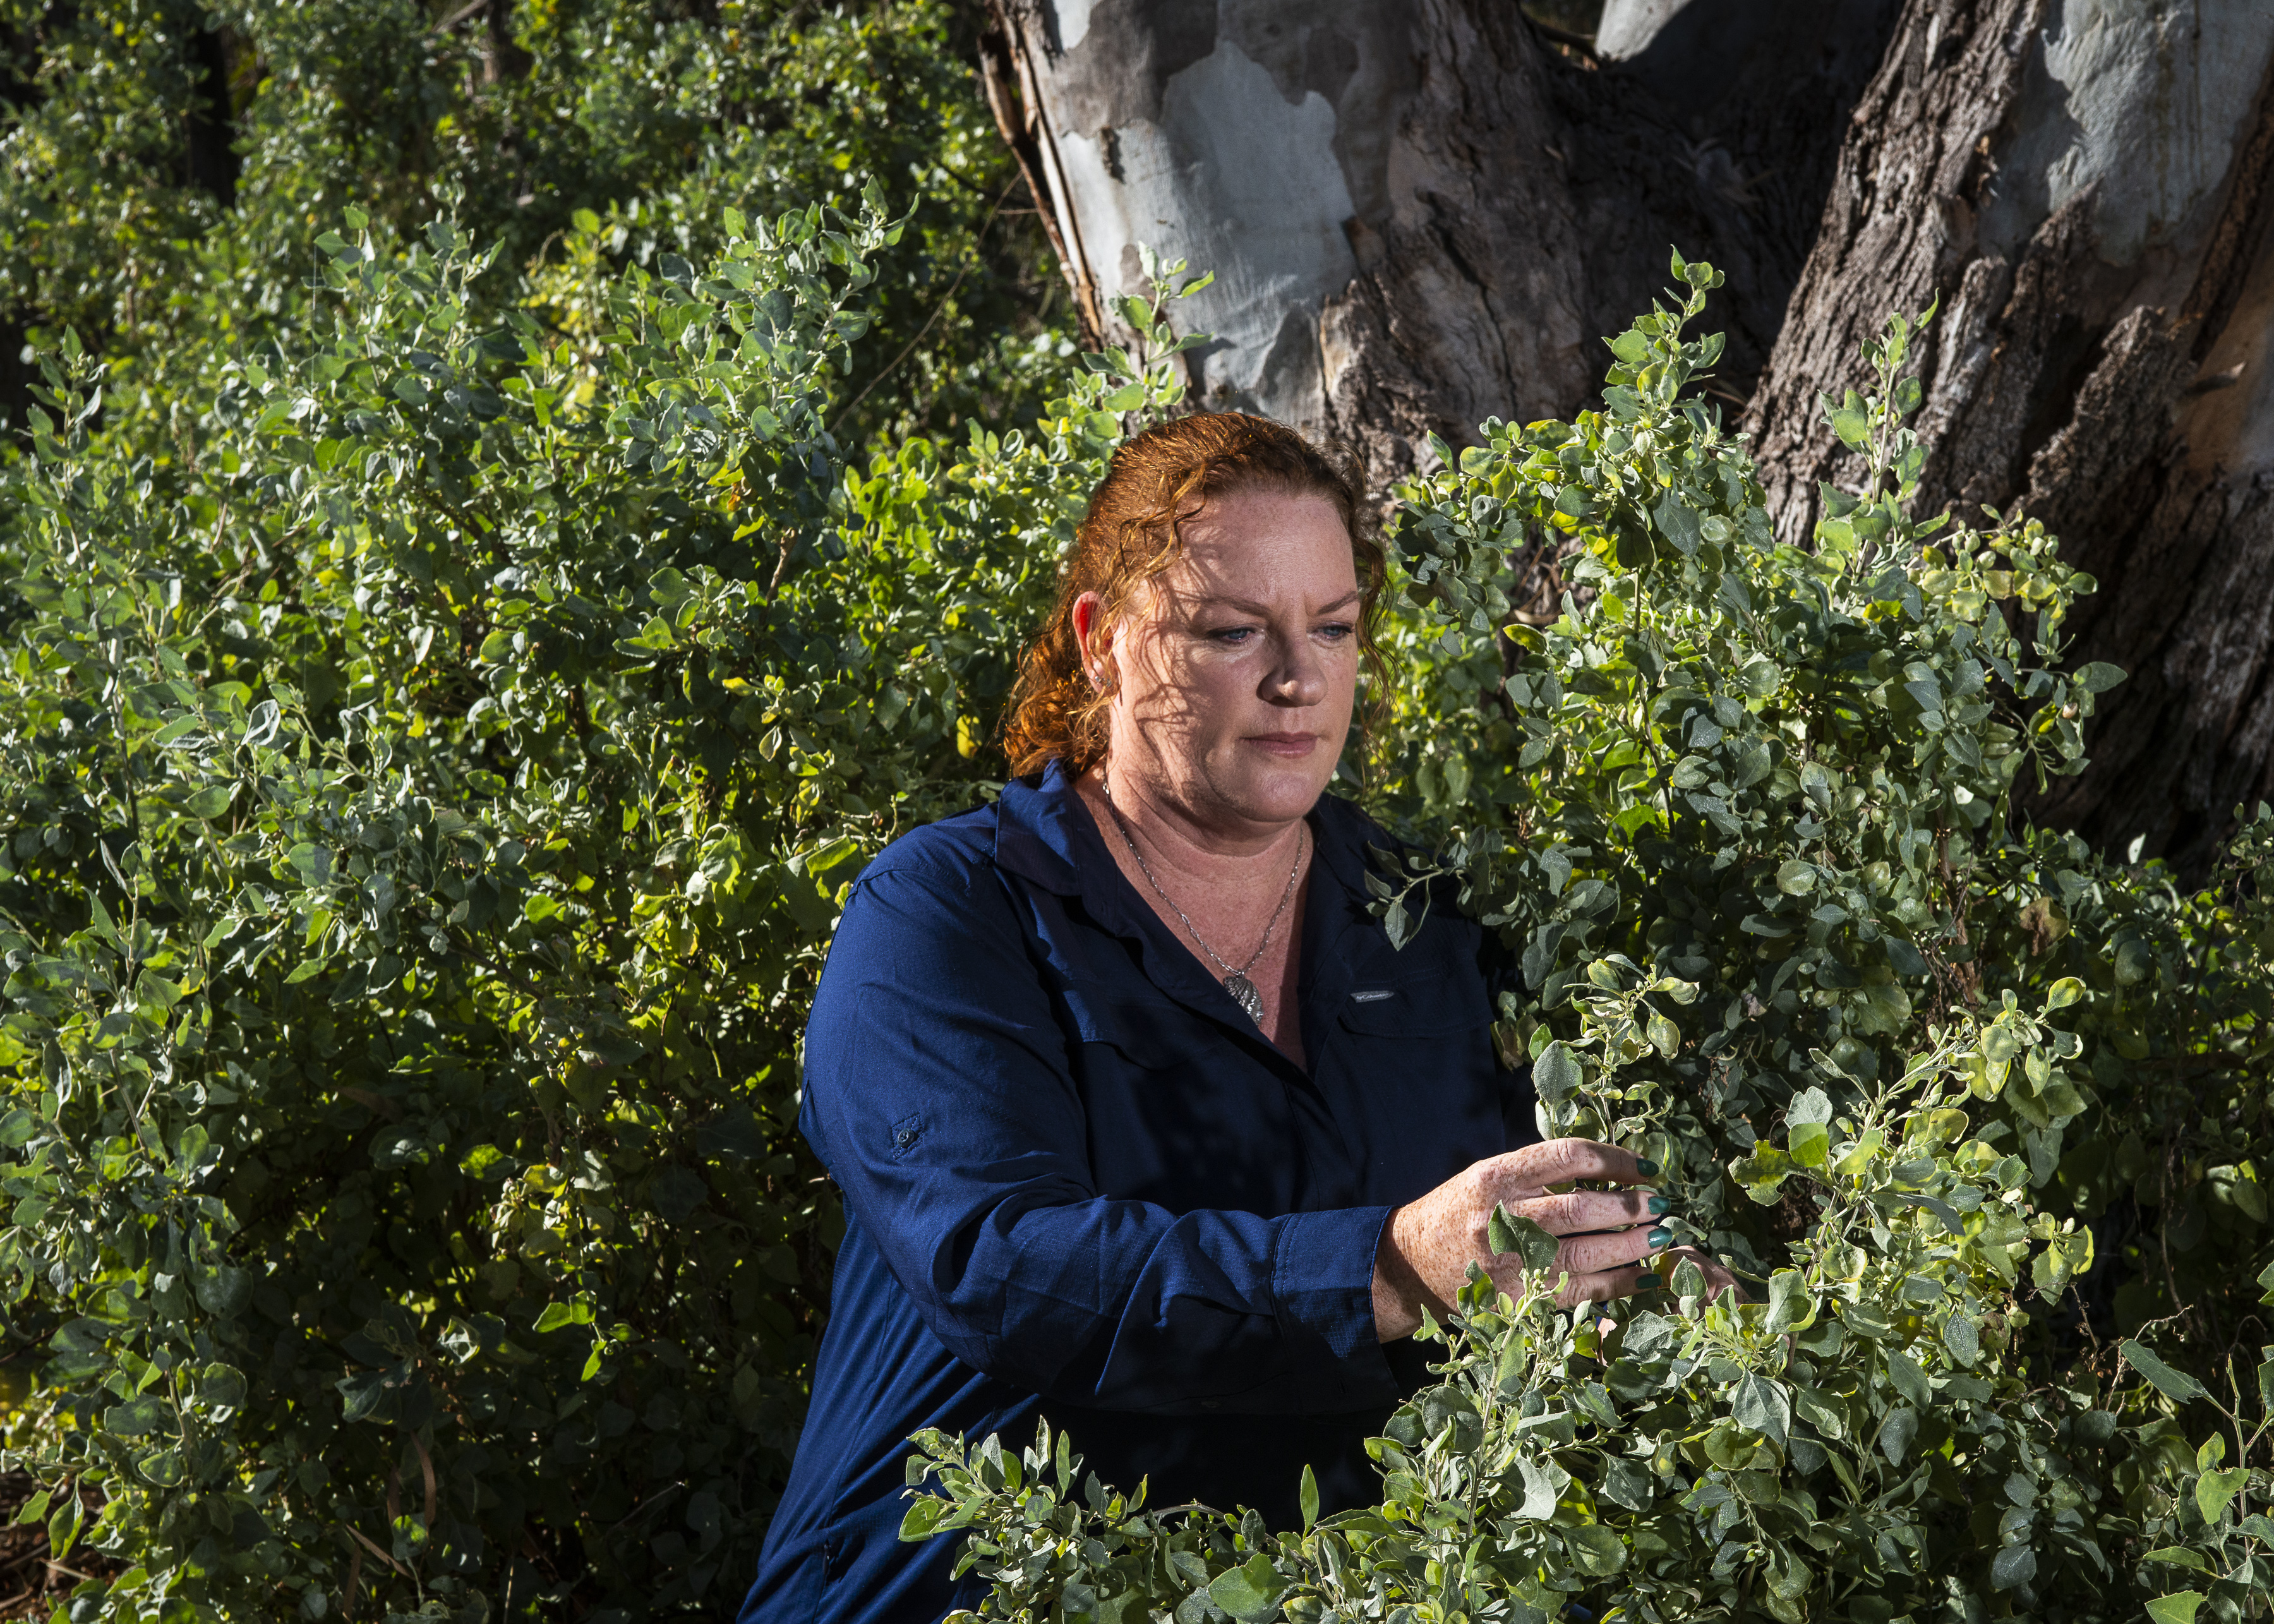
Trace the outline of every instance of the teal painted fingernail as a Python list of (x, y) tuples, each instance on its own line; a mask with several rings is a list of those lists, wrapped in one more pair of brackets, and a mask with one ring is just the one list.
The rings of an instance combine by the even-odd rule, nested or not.
[(1638, 1170), (1643, 1177), (1656, 1177), (1661, 1171), (1660, 1166), (1653, 1159), (1638, 1157), (1637, 1162)]
[(1653, 1216), (1662, 1215), (1669, 1212), (1672, 1205), (1670, 1198), (1660, 1196), (1652, 1196), (1648, 1201), (1648, 1211)]
[(1671, 1230), (1665, 1227), (1661, 1226), (1653, 1229), (1647, 1237), (1647, 1243), (1653, 1249), (1660, 1249), (1670, 1244), (1674, 1238)]
[(1638, 1290), (1654, 1289), (1660, 1288), (1662, 1282), (1660, 1275), (1655, 1273), (1644, 1273), (1638, 1276), (1636, 1284)]

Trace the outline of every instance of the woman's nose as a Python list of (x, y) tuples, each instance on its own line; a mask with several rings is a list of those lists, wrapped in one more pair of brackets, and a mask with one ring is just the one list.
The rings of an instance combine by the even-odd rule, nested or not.
[(1320, 703), (1326, 694), (1326, 675), (1323, 661), (1306, 636), (1277, 639), (1281, 657), (1269, 685), (1269, 696), (1276, 703), (1294, 705), (1309, 705)]

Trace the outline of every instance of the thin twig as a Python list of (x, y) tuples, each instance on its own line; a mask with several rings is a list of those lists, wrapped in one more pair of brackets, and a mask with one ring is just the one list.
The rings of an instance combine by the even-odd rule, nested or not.
[(447, 33), (486, 9), (492, 4), (492, 0), (471, 0), (469, 3), (429, 29), (429, 37), (436, 37)]
[(978, 264), (984, 237), (1020, 177), (1015, 175), (1001, 192), (975, 237), (966, 261), (921, 328), (885, 367), (877, 373), (837, 414), (837, 422), (841, 425), (868, 395), (902, 364), (928, 334), (971, 271)]
[(1547, 41), (1578, 53), (1591, 64), (1600, 67), (1602, 61), (1592, 37), (1570, 31), (1542, 21), (1527, 14), (1525, 19), (1533, 31)]

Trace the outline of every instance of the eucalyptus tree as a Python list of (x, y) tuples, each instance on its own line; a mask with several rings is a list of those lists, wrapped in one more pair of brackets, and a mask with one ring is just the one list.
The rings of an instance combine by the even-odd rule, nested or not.
[(1191, 377), (1205, 400), (1252, 405), (1357, 440), (1383, 481), (1427, 462), (1427, 435), (1467, 444), (1479, 420), (1568, 416), (1593, 387), (1598, 335), (1644, 306), (1668, 243), (1711, 258), (1729, 275), (1728, 347), (1709, 385), (1751, 431), (1781, 536), (1805, 539), (1819, 515), (1818, 485), (1847, 466), (1818, 409), (1889, 307), (1946, 306), (1923, 339), (1927, 503), (2023, 505), (2071, 538), (2072, 557), (2109, 589), (2078, 613), (2078, 649), (2135, 673), (2106, 704), (2096, 766), (2037, 809), (2107, 843), (2134, 838), (2201, 873), (2234, 804), (2274, 791), (2274, 403), (2263, 351), (2273, 303), (2274, 33), (2248, 0), (1620, 0), (1596, 8), (1432, 0), (997, 0), (986, 56), (998, 117), (1053, 214), (1068, 282), (1088, 321), (1114, 327), (1113, 300), (1142, 284), (1140, 242), (1215, 268)]

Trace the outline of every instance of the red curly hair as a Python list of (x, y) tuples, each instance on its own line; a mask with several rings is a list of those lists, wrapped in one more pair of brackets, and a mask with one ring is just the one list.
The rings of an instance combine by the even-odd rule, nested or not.
[(1296, 431), (1268, 418), (1240, 412), (1191, 414), (1148, 429), (1116, 450), (1107, 474), (1092, 493), (1073, 550), (1061, 568), (1058, 598), (1046, 628), (1027, 651), (1012, 695), (1004, 745), (1016, 776), (1037, 772), (1055, 757), (1077, 775), (1103, 758), (1111, 688), (1092, 687), (1083, 670), (1073, 620), (1074, 605), (1086, 592), (1102, 600), (1093, 635), (1122, 617), (1139, 585), (1171, 566), (1183, 551), (1182, 528), (1211, 498), (1253, 486), (1323, 498), (1334, 506), (1349, 536), (1362, 601), (1357, 633), (1364, 667), (1377, 680), (1383, 673), (1374, 631), (1386, 570), (1384, 552), (1373, 530), (1355, 458), (1316, 447)]

